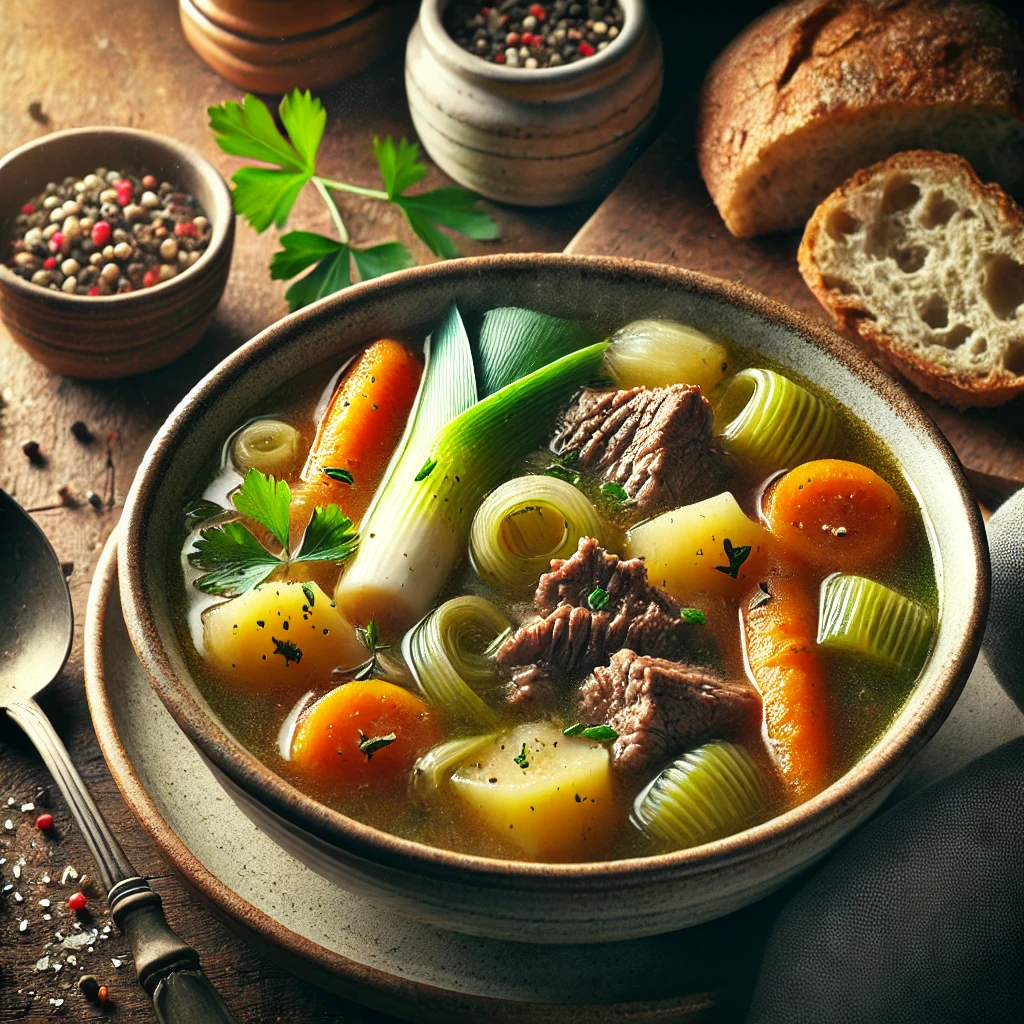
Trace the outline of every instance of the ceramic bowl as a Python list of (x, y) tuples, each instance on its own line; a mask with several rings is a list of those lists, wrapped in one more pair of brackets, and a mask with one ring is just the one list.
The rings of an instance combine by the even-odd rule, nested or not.
[(442, 23), (449, 0), (424, 0), (406, 47), (405, 78), (410, 110), (416, 132), (433, 161), (457, 182), (491, 199), (526, 206), (551, 206), (606, 193), (637, 151), (654, 119), (662, 85), (663, 59), (660, 40), (643, 0), (620, 0), (625, 13), (622, 31), (604, 51), (569, 65), (531, 70), (494, 64), (465, 51), (452, 40)]
[(27, 198), (41, 191), (48, 181), (60, 180), (69, 175), (82, 176), (99, 167), (147, 171), (195, 195), (213, 227), (209, 246), (195, 264), (165, 283), (125, 294), (89, 297), (63, 293), (33, 285), (0, 264), (0, 317), (16, 342), (51, 369), (74, 377), (106, 379), (134, 375), (166, 365), (196, 344), (212, 320), (227, 281), (233, 249), (235, 220), (229, 188), (219, 172), (195, 150), (174, 140), (150, 132), (114, 127), (96, 127), (55, 132), (18, 148), (0, 160), (0, 238), (11, 238), (10, 224)]
[[(482, 257), (420, 267), (353, 287), (283, 319), (231, 355), (191, 392), (158, 433), (139, 470), (124, 511), (119, 550), (120, 592), (130, 636), (157, 693), (247, 816), (298, 859), (343, 886), (413, 917), (455, 930), (495, 937), (522, 936), (536, 942), (595, 942), (661, 933), (714, 918), (766, 895), (820, 856), (872, 813), (950, 711), (975, 661), (987, 611), (990, 571), (981, 517), (950, 447), (906, 392), (830, 329), (740, 286), (677, 269), (625, 260), (537, 254)], [(877, 744), (844, 776), (810, 801), (760, 826), (699, 848), (639, 859), (574, 865), (510, 862), (438, 850), (371, 829), (310, 799), (270, 771), (230, 736), (197, 690), (172, 617), (167, 578), (180, 567), (176, 529), (184, 504), (202, 490), (226, 437), (260, 400), (294, 375), (326, 360), (335, 366), (370, 339), (437, 323), (454, 300), (470, 316), (498, 305), (520, 304), (561, 316), (584, 316), (599, 323), (622, 323), (641, 316), (668, 316), (755, 348), (770, 360), (795, 369), (834, 394), (887, 443), (923, 506), (939, 575), (941, 618), (933, 651), (907, 704)]]
[(239, 87), (253, 92), (284, 93), (294, 88), (318, 90), (357, 74), (400, 41), (413, 17), (409, 4), (383, 0), (354, 0), (343, 7), (334, 4), (339, 16), (314, 27), (314, 22), (329, 17), (329, 7), (279, 2), (254, 4), (209, 0), (179, 0), (180, 20), (185, 37), (194, 50), (215, 72)]

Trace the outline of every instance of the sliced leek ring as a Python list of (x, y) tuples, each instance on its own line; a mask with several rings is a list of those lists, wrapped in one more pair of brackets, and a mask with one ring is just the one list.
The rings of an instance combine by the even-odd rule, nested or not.
[(634, 822), (663, 846), (674, 849), (688, 848), (728, 836), (764, 820), (771, 811), (771, 792), (764, 774), (745, 747), (717, 740), (690, 751), (657, 776), (636, 798), (633, 813)]
[(250, 469), (254, 468), (265, 474), (281, 477), (286, 476), (298, 454), (301, 441), (301, 436), (298, 430), (284, 421), (269, 418), (257, 420), (245, 426), (235, 435), (231, 448), (232, 461), (242, 476)]
[(712, 390), (724, 376), (729, 364), (729, 354), (725, 347), (694, 328), (669, 320), (643, 319), (629, 323), (614, 334), (606, 354), (606, 364), (618, 388), (630, 388), (639, 386), (663, 387), (681, 383), (698, 386), (706, 393)]
[(930, 648), (935, 626), (935, 616), (928, 608), (877, 582), (857, 575), (833, 574), (822, 583), (817, 641), (822, 646), (853, 652), (886, 664), (907, 675), (916, 675), (925, 661)]
[(746, 368), (734, 376), (720, 402), (717, 415), (725, 422), (718, 435), (723, 448), (743, 464), (764, 472), (793, 466), (825, 456), (834, 448), (838, 426), (833, 411), (816, 396), (779, 373), (762, 368)]
[(576, 549), (581, 537), (592, 536), (601, 539), (602, 523), (595, 509), (581, 491), (568, 482), (550, 476), (532, 475), (509, 480), (491, 492), (478, 509), (472, 523), (469, 544), (471, 562), (482, 579), (494, 586), (522, 593), (535, 587), (540, 575), (548, 570), (552, 559), (569, 557)]
[(432, 748), (419, 758), (414, 765), (411, 781), (413, 794), (419, 802), (425, 804), (437, 796), (446, 784), (452, 773), (471, 757), (475, 753), (493, 743), (497, 737), (497, 733), (453, 738)]
[(403, 641), (403, 652), (419, 688), (431, 704), (461, 721), (485, 729), (494, 729), (498, 724), (498, 716), (480, 694), (492, 690), (497, 680), (496, 662), (488, 649), (501, 634), (511, 628), (509, 621), (495, 605), (483, 598), (475, 596), (460, 596), (444, 603), (430, 613), (407, 633)]

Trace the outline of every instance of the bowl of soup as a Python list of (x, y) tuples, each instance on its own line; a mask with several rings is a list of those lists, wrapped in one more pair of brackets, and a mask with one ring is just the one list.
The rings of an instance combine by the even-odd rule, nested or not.
[(226, 359), (183, 400), (151, 444), (127, 501), (119, 550), (122, 600), (132, 641), (160, 697), (250, 819), (296, 857), (340, 885), (447, 929), (532, 942), (588, 942), (655, 934), (722, 916), (771, 892), (820, 857), (875, 810), (954, 705), (978, 651), (988, 600), (988, 557), (979, 515), (950, 446), (903, 390), (831, 330), (737, 285), (650, 263), (559, 255), (513, 255), (453, 261), (358, 285), (283, 319)]

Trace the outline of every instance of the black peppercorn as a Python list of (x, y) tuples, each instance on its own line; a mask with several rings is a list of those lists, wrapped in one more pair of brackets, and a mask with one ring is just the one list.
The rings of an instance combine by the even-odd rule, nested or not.
[(93, 441), (93, 435), (86, 424), (82, 421), (77, 421), (72, 424), (70, 429), (73, 436), (82, 444), (87, 444)]

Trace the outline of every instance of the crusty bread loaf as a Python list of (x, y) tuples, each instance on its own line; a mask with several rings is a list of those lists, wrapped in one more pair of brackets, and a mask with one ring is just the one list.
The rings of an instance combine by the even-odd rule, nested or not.
[(932, 151), (914, 151), (898, 154), (858, 173), (820, 204), (807, 226), (799, 251), (800, 272), (815, 295), (845, 328), (853, 330), (889, 364), (926, 392), (959, 407), (1000, 405), (1024, 390), (1024, 212), (996, 185), (984, 185), (966, 161), (958, 156)]
[(999, 181), (1011, 194), (1024, 195), (1024, 44), (1014, 23), (996, 8), (973, 0), (796, 0), (771, 10), (742, 32), (718, 58), (705, 79), (698, 118), (697, 139), (699, 166), (711, 195), (730, 231), (739, 238), (802, 227), (818, 202), (860, 168), (902, 150), (927, 147), (966, 155), (985, 180)]

